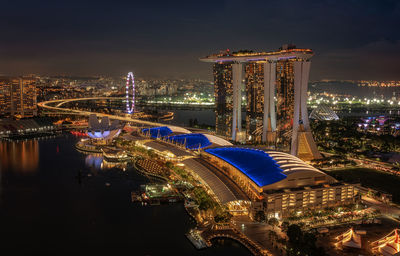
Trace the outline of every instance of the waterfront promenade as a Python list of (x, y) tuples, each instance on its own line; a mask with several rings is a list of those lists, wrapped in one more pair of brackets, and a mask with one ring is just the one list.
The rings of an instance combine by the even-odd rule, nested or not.
[[(223, 174), (215, 167), (201, 159), (196, 153), (182, 148), (176, 145), (157, 140), (153, 140), (150, 142), (146, 142), (145, 145), (150, 145), (158, 150), (166, 149), (171, 150), (178, 156), (190, 156), (178, 163), (184, 164), (186, 170), (189, 170), (190, 173), (213, 193), (218, 202), (222, 205), (234, 201), (250, 201), (246, 195), (236, 184)], [(254, 255), (260, 256), (271, 255), (270, 250), (271, 245), (267, 243), (267, 232), (263, 235), (264, 240), (260, 239), (260, 234), (255, 232), (245, 233), (241, 232), (237, 226), (233, 222), (223, 225), (217, 224), (213, 221), (203, 220), (196, 217), (197, 213), (188, 208), (188, 212), (198, 223), (198, 228), (194, 230), (200, 240), (205, 242), (209, 248), (212, 244), (212, 239), (227, 238), (232, 239), (240, 243), (244, 246)], [(129, 135), (125, 135), (125, 139), (136, 140), (140, 139), (149, 140), (140, 137)], [(147, 164), (145, 169), (151, 170), (150, 164)], [(193, 242), (195, 236), (191, 235), (189, 239)], [(193, 245), (198, 246), (196, 238)], [(248, 217), (247, 221), (251, 221)]]
[[(184, 168), (214, 195), (220, 205), (224, 205), (231, 202), (244, 201), (250, 201), (246, 194), (231, 180), (214, 166), (201, 159), (200, 155), (195, 151), (188, 150), (178, 145), (157, 139), (146, 138), (140, 136), (124, 135), (124, 139), (128, 141), (135, 142), (140, 139), (146, 148), (152, 148), (159, 152), (168, 151), (173, 153), (176, 157), (177, 162), (183, 164)], [(210, 228), (203, 229), (201, 235), (207, 243), (208, 246), (211, 246), (211, 241), (215, 238), (229, 238), (238, 241), (247, 248), (255, 255), (271, 255), (266, 248), (258, 243), (253, 241), (244, 234), (239, 231), (232, 225), (227, 229)], [(106, 116), (112, 119), (138, 124), (142, 127), (148, 126), (152, 127), (165, 125), (159, 123), (140, 120), (125, 116), (119, 116), (65, 108), (61, 106), (76, 99), (72, 99), (70, 100), (59, 100), (39, 103), (39, 107), (50, 110), (68, 112), (67, 114), (73, 114), (87, 116), (91, 114), (95, 114), (100, 117)], [(154, 166), (156, 163), (143, 159), (137, 162), (139, 168), (148, 175), (163, 177), (162, 173), (156, 172)], [(187, 129), (175, 126), (169, 126), (174, 132), (191, 133)], [(199, 222), (199, 226), (208, 226)], [(92, 98), (79, 99), (82, 100), (94, 99)], [(224, 140), (220, 138), (213, 138), (217, 140)]]

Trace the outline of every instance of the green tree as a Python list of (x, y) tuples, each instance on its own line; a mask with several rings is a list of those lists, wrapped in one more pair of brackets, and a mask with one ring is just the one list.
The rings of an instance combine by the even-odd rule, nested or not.
[(324, 256), (325, 254), (323, 248), (317, 247), (316, 244), (316, 238), (314, 234), (308, 232), (304, 233), (298, 225), (293, 224), (288, 227), (287, 235), (289, 239), (287, 249), (287, 256), (297, 256), (301, 255), (308, 256)]
[(167, 165), (165, 166), (171, 169), (175, 166), (174, 165), (172, 162), (168, 161), (167, 161), (165, 165)]
[(230, 221), (233, 216), (227, 211), (223, 211), (222, 213), (218, 213), (214, 218), (215, 222), (220, 223), (226, 223)]
[(149, 149), (147, 152), (148, 156), (151, 158), (156, 158), (157, 156), (157, 154), (153, 151), (155, 150)]
[(264, 211), (257, 211), (254, 216), (254, 219), (258, 222), (264, 222), (266, 218)]
[(268, 221), (268, 224), (274, 227), (279, 225), (279, 223), (278, 219), (273, 217), (274, 218), (270, 218)]

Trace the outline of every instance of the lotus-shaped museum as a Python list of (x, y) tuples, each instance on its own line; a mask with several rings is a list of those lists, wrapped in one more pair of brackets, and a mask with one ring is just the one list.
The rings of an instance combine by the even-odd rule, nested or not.
[(97, 119), (96, 115), (92, 114), (89, 118), (88, 127), (88, 131), (87, 133), (90, 138), (95, 139), (104, 140), (108, 140), (118, 136), (121, 130), (120, 128), (120, 124), (118, 120), (115, 120), (111, 122), (110, 121), (108, 117), (102, 117), (101, 122)]

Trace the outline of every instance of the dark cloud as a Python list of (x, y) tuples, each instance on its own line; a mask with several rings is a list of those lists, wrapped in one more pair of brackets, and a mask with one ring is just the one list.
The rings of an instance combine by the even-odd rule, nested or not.
[(398, 1), (340, 0), (306, 1), (285, 0), (279, 1), (132, 1), (31, 1), (5, 1), (2, 5), (0, 20), (0, 73), (30, 73), (99, 74), (122, 74), (129, 70), (133, 70), (140, 76), (181, 77), (197, 77), (208, 78), (212, 75), (210, 65), (197, 61), (199, 57), (225, 48), (238, 49), (272, 50), (284, 43), (291, 42), (301, 47), (313, 48), (317, 55), (313, 58), (312, 79), (328, 78), (355, 79), (367, 78), (374, 79), (400, 79), (400, 74), (397, 62), (400, 57), (400, 52), (398, 28), (400, 24), (400, 5)]

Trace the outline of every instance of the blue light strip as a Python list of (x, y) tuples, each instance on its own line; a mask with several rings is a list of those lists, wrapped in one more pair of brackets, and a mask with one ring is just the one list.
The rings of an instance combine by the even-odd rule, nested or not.
[(166, 126), (161, 126), (163, 127), (158, 127), (148, 128), (142, 129), (142, 133), (146, 134), (150, 132), (151, 137), (155, 138), (168, 136), (169, 134), (173, 133), (171, 129), (170, 128)]
[(203, 148), (211, 145), (212, 144), (208, 139), (207, 137), (202, 134), (198, 133), (192, 133), (190, 134), (184, 134), (172, 136), (168, 137), (168, 139), (175, 141), (182, 144), (185, 143), (185, 139), (186, 141), (186, 148), (193, 150), (200, 148), (198, 147)]
[[(284, 179), (287, 177), (279, 166), (276, 161), (265, 152), (261, 150), (255, 149), (246, 148), (226, 147), (221, 147), (219, 148), (213, 148), (205, 149), (206, 152), (211, 154), (225, 161), (233, 166), (239, 170), (254, 182), (260, 187), (261, 187), (275, 183)], [(238, 158), (237, 153), (240, 152), (242, 156)], [(252, 159), (246, 159), (246, 155), (250, 157), (250, 155)]]

